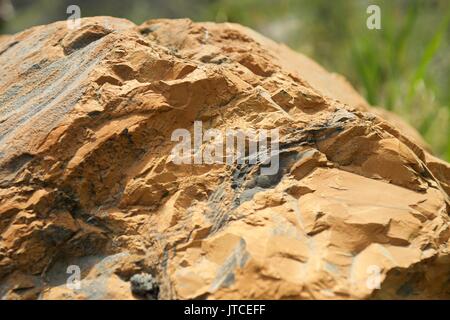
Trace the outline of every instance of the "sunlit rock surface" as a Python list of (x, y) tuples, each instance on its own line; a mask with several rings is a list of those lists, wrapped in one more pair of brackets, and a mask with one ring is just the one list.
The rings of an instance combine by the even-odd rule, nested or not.
[[(371, 108), (340, 75), (331, 74), (311, 60), (244, 27), (233, 24), (194, 23), (189, 20), (152, 20), (138, 26), (124, 19), (99, 17), (83, 19), (80, 30), (69, 30), (65, 21), (37, 27), (0, 39), (0, 296), (5, 299), (227, 299), (287, 299), (450, 298), (450, 238), (449, 218), (450, 166), (429, 154), (420, 136), (395, 116)], [(171, 134), (177, 127), (192, 130), (195, 120), (202, 121), (204, 129), (280, 129), (280, 169), (274, 180), (261, 178), (260, 165), (192, 164), (177, 165), (173, 162)], [(71, 266), (80, 267), (81, 284), (77, 287), (70, 286)]]

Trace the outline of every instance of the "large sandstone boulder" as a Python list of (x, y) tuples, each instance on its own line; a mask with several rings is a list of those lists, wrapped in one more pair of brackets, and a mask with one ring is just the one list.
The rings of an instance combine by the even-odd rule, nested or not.
[[(138, 26), (124, 19), (100, 17), (83, 19), (80, 30), (68, 30), (66, 21), (35, 27), (15, 35), (0, 38), (0, 295), (4, 299), (195, 299), (301, 299), (450, 298), (450, 165), (431, 156), (419, 135), (395, 116), (371, 108), (340, 75), (330, 74), (313, 61), (242, 26), (234, 24), (194, 23), (189, 20), (152, 20)], [(194, 121), (202, 121), (204, 129), (280, 129), (280, 168), (274, 176), (262, 176), (260, 164), (176, 164), (171, 154), (175, 143), (170, 137), (178, 127), (193, 131)], [(66, 285), (74, 267), (80, 268), (81, 282), (77, 288)]]

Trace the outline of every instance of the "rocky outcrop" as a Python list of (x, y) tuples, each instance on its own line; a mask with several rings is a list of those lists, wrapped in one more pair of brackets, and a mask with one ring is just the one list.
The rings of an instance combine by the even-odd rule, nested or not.
[[(396, 117), (370, 107), (341, 76), (329, 73), (309, 59), (246, 28), (233, 24), (194, 23), (189, 20), (152, 20), (138, 26), (126, 20), (104, 17), (82, 19), (81, 29), (69, 30), (65, 21), (32, 28), (15, 35), (0, 38), (0, 266), (0, 295), (6, 299), (225, 299), (305, 299), (450, 298), (450, 165), (432, 156), (418, 134)], [(262, 163), (224, 164), (218, 163), (180, 164), (174, 163), (172, 133), (180, 127), (193, 131), (195, 121), (202, 121), (203, 129), (279, 129), (279, 171), (267, 177), (261, 174)], [(79, 269), (81, 283), (66, 285)]]

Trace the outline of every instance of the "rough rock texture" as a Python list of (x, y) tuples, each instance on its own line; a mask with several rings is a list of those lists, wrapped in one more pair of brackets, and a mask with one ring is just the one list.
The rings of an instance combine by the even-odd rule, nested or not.
[[(225, 298), (291, 299), (450, 298), (450, 165), (432, 156), (416, 132), (394, 116), (371, 108), (342, 77), (329, 73), (309, 59), (246, 28), (233, 24), (194, 23), (189, 20), (151, 20), (139, 26), (122, 19), (100, 17), (83, 19), (81, 30), (68, 30), (65, 21), (32, 28), (16, 35), (0, 38), (0, 297), (7, 299), (136, 299), (135, 291), (159, 292), (158, 299)], [(281, 169), (273, 180), (258, 177), (259, 165), (175, 165), (169, 155), (175, 143), (169, 138), (176, 128), (192, 129), (194, 120), (203, 120), (204, 129), (255, 128), (280, 129)], [(81, 267), (81, 288), (72, 290), (66, 286), (68, 265)], [(381, 289), (366, 285), (373, 265), (380, 269)]]

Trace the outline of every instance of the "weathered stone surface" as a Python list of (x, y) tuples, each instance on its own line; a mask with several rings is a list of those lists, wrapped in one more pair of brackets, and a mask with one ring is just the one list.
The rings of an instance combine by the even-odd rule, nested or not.
[[(0, 296), (9, 299), (133, 299), (133, 284), (140, 274), (152, 275), (159, 289), (158, 299), (226, 298), (291, 299), (450, 298), (450, 165), (431, 156), (419, 135), (395, 116), (370, 107), (342, 77), (331, 74), (309, 59), (246, 28), (233, 24), (194, 23), (189, 20), (151, 20), (139, 26), (125, 20), (105, 17), (83, 18), (80, 30), (68, 30), (65, 21), (37, 27), (0, 39), (0, 238)], [(276, 179), (258, 176), (258, 164), (253, 167), (219, 164), (176, 165), (170, 155), (174, 144), (170, 136), (177, 127), (192, 130), (194, 121), (200, 119), (207, 128), (280, 129), (281, 167)], [(67, 266), (80, 266), (82, 279), (79, 290), (67, 288)], [(380, 271), (381, 289), (368, 285), (373, 267)]]

